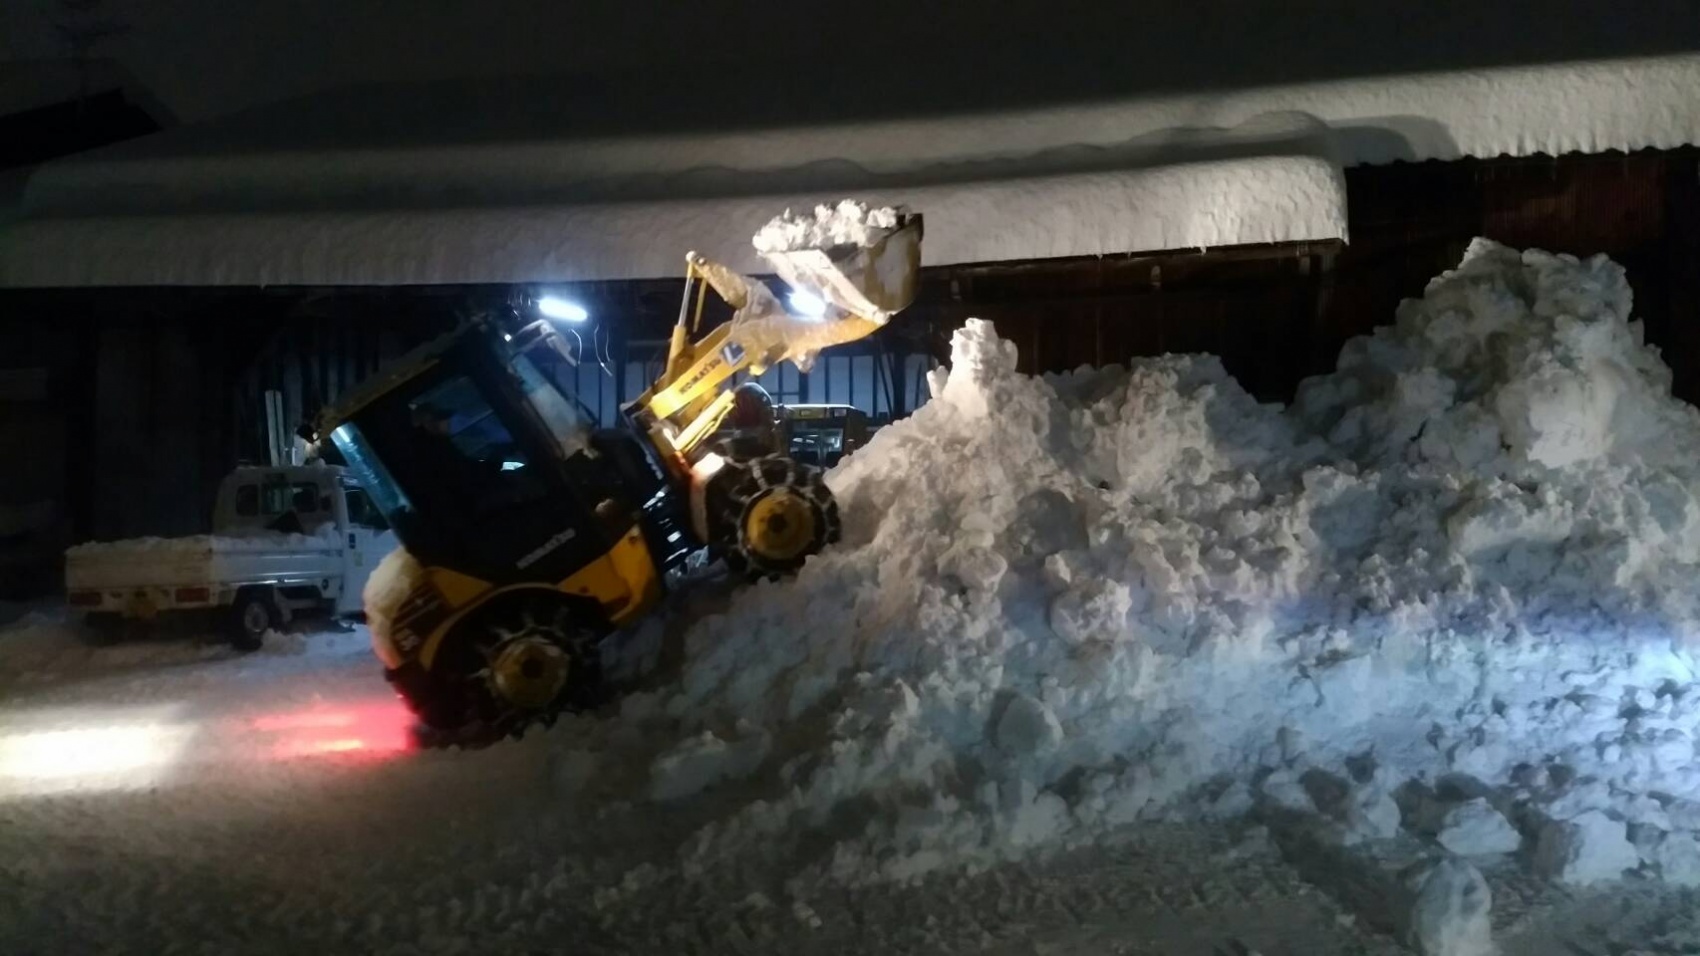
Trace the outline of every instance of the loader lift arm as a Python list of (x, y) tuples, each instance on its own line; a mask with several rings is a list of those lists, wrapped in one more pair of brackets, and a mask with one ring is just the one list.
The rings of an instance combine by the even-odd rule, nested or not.
[[(884, 326), (889, 318), (914, 298), (922, 227), (921, 216), (907, 213), (893, 230), (872, 245), (766, 253), (769, 262), (789, 285), (819, 297), (827, 306), (819, 317), (795, 315), (784, 307), (765, 284), (694, 252), (687, 254), (686, 285), (663, 372), (654, 385), (626, 408), (653, 436), (658, 447), (674, 449), (681, 466), (716, 428), (732, 406), (732, 392), (723, 387), (729, 378), (746, 369), (758, 375), (781, 361), (790, 361), (806, 373), (822, 350), (866, 337)], [(694, 342), (689, 338), (698, 330), (709, 287), (735, 310), (733, 318)]]

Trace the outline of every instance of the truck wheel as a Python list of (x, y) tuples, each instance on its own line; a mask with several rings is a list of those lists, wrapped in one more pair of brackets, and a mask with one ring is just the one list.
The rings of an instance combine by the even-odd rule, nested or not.
[(282, 615), (274, 597), (268, 589), (245, 589), (239, 591), (232, 606), (228, 627), (229, 641), (234, 649), (248, 653), (260, 649), (266, 632), (281, 627)]
[(122, 640), (127, 629), (127, 624), (118, 613), (108, 612), (94, 612), (84, 615), (83, 625), (87, 634), (87, 642), (95, 646), (110, 646)]

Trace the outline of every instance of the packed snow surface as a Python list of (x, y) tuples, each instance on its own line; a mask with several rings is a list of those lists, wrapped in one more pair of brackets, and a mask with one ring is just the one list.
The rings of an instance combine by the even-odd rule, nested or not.
[(933, 374), (934, 402), (881, 432), (828, 477), (843, 510), (845, 539), (787, 582), (758, 584), (687, 628), (678, 679), (625, 700), (618, 718), (571, 745), (612, 766), (653, 754), (649, 799), (677, 800), (720, 787), (743, 795), (681, 850), (687, 868), (741, 849), (794, 847), (801, 880), (883, 881), (1106, 839), (1134, 821), (1234, 815), (1260, 803), (1319, 815), (1343, 845), (1371, 845), (1411, 826), (1392, 797), (1422, 787), (1438, 802), (1431, 827), (1464, 851), (1504, 852), (1514, 841), (1484, 810), (1508, 814), (1555, 877), (1591, 883), (1639, 866), (1693, 869), (1692, 837), (1700, 826), (1700, 772), (1693, 758), (1700, 689), (1694, 672), (1700, 550), (1700, 413), (1669, 396), (1670, 374), (1630, 317), (1631, 293), (1619, 265), (1475, 242), (1457, 269), (1439, 277), (1388, 326), (1346, 345), (1335, 373), (1306, 382), (1291, 408), (1256, 403), (1211, 356), (1169, 356), (1041, 379), (1016, 373), (1016, 347), (976, 320), (955, 334), (951, 368)]

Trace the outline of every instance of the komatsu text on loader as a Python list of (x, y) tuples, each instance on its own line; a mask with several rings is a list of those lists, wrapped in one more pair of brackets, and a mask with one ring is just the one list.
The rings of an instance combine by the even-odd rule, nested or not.
[[(823, 314), (794, 315), (765, 284), (693, 253), (688, 255), (685, 293), (662, 375), (641, 397), (623, 407), (618, 427), (599, 428), (575, 398), (557, 387), (556, 364), (577, 358), (550, 321), (477, 319), (405, 356), (322, 416), (317, 426), (384, 511), (416, 569), (394, 614), (370, 621), (374, 646), (394, 687), (418, 715), (426, 742), (489, 742), (570, 710), (592, 708), (604, 697), (596, 649), (602, 638), (643, 618), (662, 598), (666, 571), (706, 548), (737, 571), (755, 577), (786, 574), (839, 535), (839, 513), (819, 468), (780, 454), (738, 459), (709, 440), (732, 403), (731, 378), (789, 360), (806, 370), (820, 350), (869, 335), (913, 300), (919, 268), (921, 216), (900, 211), (893, 226), (875, 232), (866, 243), (764, 254), (781, 280)], [(693, 341), (709, 287), (735, 309), (733, 318)]]

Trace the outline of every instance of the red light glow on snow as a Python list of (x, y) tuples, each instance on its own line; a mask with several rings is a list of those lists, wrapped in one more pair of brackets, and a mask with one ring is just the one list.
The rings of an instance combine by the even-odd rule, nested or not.
[(275, 736), (269, 752), (274, 760), (289, 760), (307, 757), (339, 755), (382, 758), (413, 749), (410, 728), (414, 718), (398, 700), (382, 703), (365, 703), (342, 706), (321, 706), (305, 710), (265, 715), (253, 719), (249, 726), (255, 732)]
[(353, 712), (346, 710), (319, 710), (266, 716), (255, 719), (252, 723), (252, 729), (263, 732), (280, 732), (310, 729), (346, 727), (353, 725), (357, 718)]

